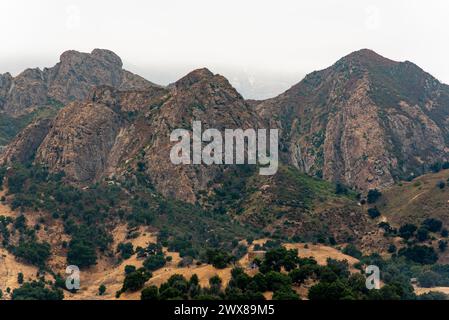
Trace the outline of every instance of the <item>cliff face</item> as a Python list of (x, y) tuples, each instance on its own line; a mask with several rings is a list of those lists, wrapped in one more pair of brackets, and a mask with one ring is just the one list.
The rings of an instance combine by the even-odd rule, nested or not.
[(122, 69), (122, 60), (115, 54), (109, 50), (95, 49), (90, 54), (73, 51), (64, 52), (60, 58), (60, 62), (51, 68), (39, 69), (27, 69), (16, 77), (6, 74), (0, 76), (0, 110), (10, 115), (19, 115), (36, 108), (57, 104), (64, 104), (74, 101), (81, 101), (87, 98), (90, 91), (96, 86), (105, 85), (125, 89), (144, 89), (155, 85), (140, 77)]
[(310, 74), (302, 81), (278, 97), (262, 102), (255, 107), (261, 117), (273, 126), (282, 127), (282, 148), (284, 161), (293, 165), (310, 174), (319, 176), (331, 181), (339, 181), (363, 190), (388, 186), (397, 178), (405, 178), (422, 172), (423, 168), (437, 161), (444, 161), (448, 159), (447, 147), (449, 110), (449, 87), (440, 83), (434, 78), (409, 62), (400, 63), (386, 59), (369, 50), (362, 50), (343, 58), (330, 68)]
[(38, 119), (29, 125), (21, 132), (17, 136), (13, 141), (0, 156), (0, 164), (25, 163), (29, 162), (33, 160), (37, 150), (50, 130), (53, 123), (51, 119), (45, 118), (43, 119)]
[(71, 103), (61, 110), (54, 120), (52, 128), (48, 133), (37, 151), (36, 162), (46, 165), (54, 172), (64, 171), (68, 179), (79, 184), (89, 184), (106, 176), (106, 172), (115, 172), (119, 166), (136, 152), (132, 146), (136, 144), (138, 149), (143, 147), (142, 143), (147, 138), (142, 136), (143, 132), (137, 132), (136, 124), (133, 120), (133, 111), (142, 116), (166, 94), (166, 90), (157, 88), (148, 92), (142, 92), (136, 91), (123, 93), (111, 87), (101, 87), (94, 91), (91, 98), (87, 101), (82, 103), (77, 102)]

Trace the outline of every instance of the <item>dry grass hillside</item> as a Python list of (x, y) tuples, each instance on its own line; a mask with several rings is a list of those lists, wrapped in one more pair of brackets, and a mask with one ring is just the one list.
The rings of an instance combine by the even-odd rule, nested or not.
[(444, 170), (437, 173), (428, 174), (417, 178), (410, 182), (402, 182), (391, 187), (383, 192), (383, 196), (377, 205), (379, 209), (389, 223), (393, 224), (414, 223), (419, 223), (426, 218), (433, 217), (442, 220), (449, 227), (449, 187), (440, 188), (439, 183), (441, 182), (448, 183), (449, 174), (449, 170)]

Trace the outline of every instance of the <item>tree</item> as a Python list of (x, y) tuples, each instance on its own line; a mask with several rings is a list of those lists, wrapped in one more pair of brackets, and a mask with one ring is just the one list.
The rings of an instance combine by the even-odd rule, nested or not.
[(360, 259), (362, 256), (363, 255), (361, 251), (356, 248), (353, 244), (350, 244), (348, 245), (341, 251), (345, 254), (355, 258)]
[(274, 271), (278, 272), (281, 271), (281, 268), (284, 267), (286, 271), (290, 271), (296, 268), (299, 262), (298, 254), (298, 250), (288, 250), (283, 247), (279, 247), (281, 248), (272, 249), (266, 252), (265, 257), (260, 266), (260, 270), (262, 273), (266, 273), (270, 271)]
[(222, 279), (217, 275), (214, 276), (209, 279), (209, 283), (211, 287), (216, 287), (220, 288), (222, 284)]
[(22, 272), (19, 272), (18, 274), (18, 278), (17, 280), (19, 284), (23, 284), (24, 280), (24, 276)]
[(273, 295), (273, 300), (281, 300), (285, 301), (286, 300), (299, 300), (299, 297), (297, 293), (290, 287), (287, 286), (275, 291)]
[(407, 240), (412, 237), (413, 237), (415, 232), (417, 229), (417, 227), (415, 225), (411, 224), (405, 224), (399, 228), (399, 236)]
[(416, 245), (408, 248), (403, 248), (398, 251), (399, 256), (403, 256), (410, 260), (420, 264), (434, 264), (438, 260), (438, 256), (435, 251), (432, 247), (424, 246), (420, 246)]
[(392, 254), (395, 253), (396, 253), (397, 249), (397, 248), (394, 244), (390, 244), (388, 248), (388, 252)]
[(382, 193), (378, 190), (376, 189), (372, 189), (371, 191), (370, 189), (367, 195), (367, 201), (369, 204), (373, 204), (373, 203), (377, 202), (377, 200), (381, 197)]
[(439, 249), (441, 252), (445, 252), (447, 248), (448, 244), (448, 242), (443, 240), (439, 240), (438, 245)]
[(339, 300), (353, 296), (351, 290), (347, 287), (339, 280), (336, 281), (331, 283), (325, 282), (321, 282), (311, 287), (309, 291), (308, 296), (310, 300)]
[(155, 254), (157, 255), (152, 255), (148, 256), (146, 260), (144, 261), (143, 265), (146, 269), (150, 271), (154, 271), (159, 269), (166, 265), (166, 260), (163, 254)]
[(447, 238), (449, 235), (449, 231), (447, 229), (443, 229), (441, 232), (441, 236), (445, 238)]
[(328, 258), (327, 261), (327, 268), (333, 272), (339, 277), (346, 278), (348, 278), (350, 274), (348, 261), (346, 260), (341, 261), (336, 259)]
[(106, 286), (103, 284), (102, 283), (99, 287), (99, 294), (100, 296), (104, 295), (104, 294), (106, 291)]
[(336, 185), (336, 189), (335, 193), (338, 195), (347, 195), (349, 192), (348, 188), (343, 184), (341, 182), (337, 182)]
[(34, 281), (25, 283), (19, 288), (13, 290), (12, 295), (12, 300), (62, 300), (64, 296), (62, 290), (55, 288), (50, 288), (46, 287), (45, 283), (41, 281)]
[(139, 269), (126, 275), (124, 281), (123, 286), (121, 290), (123, 292), (128, 291), (132, 291), (132, 292), (140, 290), (144, 285), (152, 276), (152, 274), (147, 272), (147, 271), (142, 268)]
[(275, 291), (287, 286), (291, 286), (292, 282), (291, 278), (289, 276), (279, 272), (271, 271), (265, 275), (267, 285), (267, 289), (270, 291)]
[(378, 211), (377, 207), (373, 207), (375, 208), (369, 208), (368, 211), (368, 215), (369, 215), (371, 219), (375, 219), (379, 217), (381, 214), (379, 210)]
[(443, 224), (441, 220), (436, 219), (432, 218), (428, 218), (423, 221), (422, 226), (425, 226), (431, 232), (439, 232), (441, 229)]
[(232, 256), (226, 252), (219, 250), (209, 250), (211, 249), (207, 250), (206, 255), (207, 263), (212, 264), (215, 268), (220, 269), (224, 269), (232, 260)]
[(305, 267), (300, 267), (299, 269), (295, 269), (290, 272), (289, 275), (289, 276), (294, 284), (302, 285), (313, 273), (311, 273), (309, 268)]
[(429, 238), (429, 229), (428, 231), (427, 227), (420, 227), (417, 231), (416, 237), (418, 241), (422, 242), (428, 240)]
[(79, 268), (83, 268), (91, 266), (96, 264), (97, 258), (95, 247), (92, 242), (80, 239), (72, 239), (69, 245), (69, 249), (67, 255), (67, 260), (70, 265), (75, 265), (79, 267)]
[(428, 271), (421, 273), (418, 277), (418, 281), (421, 287), (428, 288), (438, 286), (441, 280), (441, 276), (437, 273), (432, 271)]
[(26, 261), (39, 267), (44, 267), (47, 260), (50, 256), (50, 250), (51, 248), (49, 244), (45, 242), (42, 243), (34, 241), (21, 241), (17, 247), (14, 250), (15, 255), (25, 260)]
[(119, 251), (122, 258), (122, 259), (126, 260), (130, 258), (134, 253), (134, 249), (132, 243), (120, 243), (117, 248), (118, 252)]
[(159, 291), (158, 287), (157, 287), (153, 285), (153, 286), (148, 287), (141, 291), (141, 300), (159, 300)]
[(125, 273), (125, 275), (129, 274), (136, 271), (136, 267), (132, 265), (126, 265), (124, 269)]

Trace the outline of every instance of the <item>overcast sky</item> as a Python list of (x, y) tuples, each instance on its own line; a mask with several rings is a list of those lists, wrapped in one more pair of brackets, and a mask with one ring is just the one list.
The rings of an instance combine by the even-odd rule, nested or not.
[(120, 0), (57, 0), (26, 1), (22, 0), (0, 0), (0, 28), (2, 35), (0, 49), (0, 73), (9, 72), (16, 74), (28, 67), (54, 66), (63, 51), (70, 49), (89, 52), (94, 48), (108, 48), (121, 56), (126, 68), (160, 84), (170, 83), (193, 69), (204, 66), (227, 77), (248, 98), (263, 98), (276, 95), (300, 80), (306, 73), (327, 67), (346, 54), (362, 48), (370, 48), (391, 59), (413, 61), (442, 81), (449, 84), (449, 0), (423, 0), (319, 0), (309, 1), (287, 0), (157, 0)]

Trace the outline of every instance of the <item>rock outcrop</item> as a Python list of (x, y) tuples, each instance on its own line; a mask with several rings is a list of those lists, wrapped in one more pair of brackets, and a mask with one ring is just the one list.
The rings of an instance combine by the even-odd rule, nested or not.
[(14, 78), (7, 74), (0, 76), (0, 111), (13, 115), (18, 115), (36, 108), (57, 104), (63, 105), (75, 101), (81, 101), (87, 98), (92, 89), (96, 86), (106, 85), (123, 89), (145, 89), (156, 85), (123, 69), (121, 59), (114, 53), (108, 50), (96, 49), (89, 53), (83, 53), (71, 50), (63, 53), (60, 58), (60, 62), (51, 68), (39, 69), (28, 69)]
[(29, 125), (20, 133), (16, 137), (0, 156), (0, 165), (6, 165), (16, 163), (27, 163), (33, 160), (37, 150), (50, 130), (53, 122), (51, 119), (43, 118), (35, 121)]

